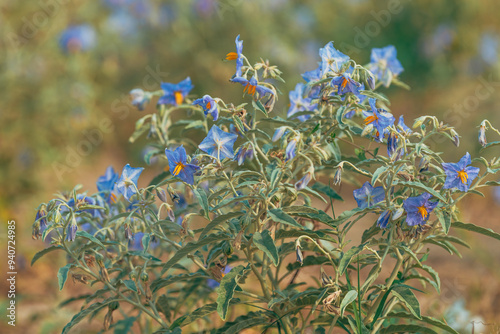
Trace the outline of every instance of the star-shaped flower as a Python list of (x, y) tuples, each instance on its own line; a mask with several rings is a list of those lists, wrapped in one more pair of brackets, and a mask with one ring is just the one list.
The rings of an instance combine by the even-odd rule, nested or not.
[(229, 52), (226, 56), (226, 60), (236, 60), (236, 72), (235, 76), (237, 77), (241, 77), (241, 68), (243, 65), (242, 49), (243, 49), (243, 40), (239, 41), (240, 35), (238, 35), (235, 40), (236, 48), (236, 52)]
[(122, 173), (120, 178), (116, 184), (116, 190), (123, 195), (130, 203), (130, 199), (137, 191), (137, 182), (144, 168), (133, 168), (128, 164), (123, 168)]
[(470, 166), (471, 162), (471, 158), (469, 153), (467, 152), (460, 160), (458, 163), (442, 163), (446, 176), (446, 181), (442, 188), (449, 189), (456, 188), (461, 191), (467, 192), (473, 180), (477, 177), (480, 170), (479, 168)]
[(218, 118), (219, 112), (216, 101), (209, 95), (205, 95), (201, 98), (197, 99), (192, 104), (199, 105), (203, 108), (205, 115), (211, 114), (215, 122)]
[(375, 127), (377, 131), (376, 138), (378, 141), (382, 141), (386, 128), (394, 124), (395, 119), (393, 115), (389, 113), (382, 109), (377, 109), (376, 104), (376, 100), (370, 97), (369, 102), (372, 112), (364, 111), (363, 112), (365, 116), (365, 125), (371, 124)]
[(434, 208), (438, 205), (438, 202), (430, 202), (429, 199), (433, 196), (428, 193), (424, 193), (419, 196), (415, 197), (411, 197), (403, 201), (403, 207), (407, 214), (406, 223), (410, 226), (421, 225), (426, 223), (429, 218), (430, 214)]
[(200, 168), (199, 166), (192, 164), (187, 164), (187, 158), (185, 149), (181, 146), (172, 151), (172, 150), (165, 149), (165, 153), (167, 157), (169, 165), (169, 169), (173, 176), (177, 176), (183, 181), (187, 183), (192, 185), (194, 182), (194, 175)]
[(234, 159), (234, 151), (233, 147), (238, 135), (228, 133), (222, 130), (217, 126), (213, 125), (209, 132), (207, 136), (198, 147), (203, 151), (212, 156), (220, 160), (225, 158)]
[(373, 48), (371, 52), (371, 62), (369, 68), (378, 79), (380, 81), (387, 87), (391, 84), (392, 78), (398, 75), (403, 71), (403, 67), (397, 58), (396, 59), (397, 53), (395, 46), (390, 45), (384, 48)]
[(351, 59), (346, 55), (334, 48), (333, 42), (329, 42), (325, 47), (319, 50), (319, 54), (322, 60), (321, 65), (321, 71), (323, 75), (327, 74), (330, 70), (337, 74), (339, 73), (343, 65)]
[(274, 95), (273, 91), (270, 89), (264, 86), (258, 84), (258, 82), (255, 77), (253, 77), (249, 80), (246, 79), (242, 77), (237, 76), (237, 77), (231, 79), (230, 81), (242, 84), (244, 88), (243, 92), (251, 95), (254, 96), (256, 92), (258, 93), (261, 98), (267, 94), (269, 94)]
[(339, 95), (343, 95), (350, 92), (351, 93), (355, 94), (357, 96), (360, 94), (359, 91), (361, 84), (352, 79), (349, 73), (344, 73), (341, 75), (333, 78), (331, 82), (332, 86), (338, 86), (338, 89), (337, 94)]
[(161, 87), (164, 93), (164, 95), (158, 100), (158, 104), (169, 104), (177, 106), (181, 104), (192, 89), (194, 87), (191, 82), (191, 80), (188, 76), (186, 79), (176, 84), (170, 83), (161, 83)]
[(354, 197), (358, 205), (358, 207), (362, 209), (370, 207), (384, 200), (385, 198), (385, 194), (384, 190), (382, 186), (374, 187), (368, 182), (365, 182), (361, 188), (353, 191)]
[[(315, 109), (318, 105), (312, 103), (312, 98), (304, 97), (304, 91), (306, 87), (303, 83), (298, 83), (293, 91), (290, 91), (289, 95), (290, 103), (290, 107), (287, 114), (289, 118), (296, 113), (304, 111), (310, 111)], [(297, 117), (301, 122), (306, 120), (311, 116), (307, 115), (302, 115)]]

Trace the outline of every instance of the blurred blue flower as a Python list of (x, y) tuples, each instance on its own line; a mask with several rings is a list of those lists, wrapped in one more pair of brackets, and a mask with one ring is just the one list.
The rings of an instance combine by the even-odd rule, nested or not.
[(105, 174), (99, 177), (96, 183), (97, 188), (99, 192), (110, 192), (114, 189), (115, 185), (119, 178), (119, 175), (117, 174), (112, 166), (108, 166), (105, 172)]
[(194, 182), (194, 175), (197, 171), (201, 169), (199, 166), (192, 164), (187, 164), (187, 159), (186, 152), (182, 145), (174, 150), (176, 151), (165, 149), (165, 153), (168, 160), (169, 167), (171, 172), (173, 176), (177, 176), (183, 181), (187, 183), (192, 185)]
[(70, 26), (65, 30), (61, 33), (59, 40), (59, 45), (63, 51), (73, 53), (81, 51), (87, 51), (95, 47), (97, 38), (94, 28), (86, 24), (81, 25)]
[(470, 166), (471, 162), (471, 158), (469, 153), (467, 152), (460, 160), (458, 163), (442, 163), (446, 176), (446, 180), (442, 188), (449, 189), (456, 188), (461, 191), (467, 192), (473, 180), (477, 177), (480, 170), (479, 168)]
[(313, 167), (310, 167), (308, 170), (301, 179), (297, 182), (296, 182), (294, 186), (296, 190), (301, 190), (307, 187), (307, 186), (312, 179), (314, 175), (314, 171), (315, 171)]
[(339, 74), (342, 66), (350, 60), (349, 56), (346, 55), (334, 48), (333, 42), (329, 42), (324, 48), (320, 48), (319, 53), (322, 60), (321, 63), (321, 69), (322, 75), (325, 75), (332, 70), (335, 74)]
[(235, 158), (235, 159), (238, 163), (238, 165), (242, 165), (245, 160), (248, 159), (250, 160), (253, 159), (254, 151), (252, 145), (249, 143), (246, 144), (241, 146), (237, 152)]
[(236, 52), (229, 52), (226, 56), (226, 60), (236, 60), (236, 70), (235, 77), (241, 77), (242, 74), (241, 69), (243, 65), (242, 48), (243, 50), (243, 41), (239, 41), (240, 35), (238, 35), (235, 40), (236, 48)]
[(433, 196), (428, 193), (424, 193), (416, 197), (411, 197), (403, 201), (403, 207), (407, 214), (406, 220), (407, 226), (412, 226), (425, 224), (429, 218), (430, 214), (434, 208), (438, 205), (438, 201), (434, 202), (430, 202), (429, 199)]
[(389, 113), (382, 109), (377, 109), (376, 104), (376, 100), (370, 97), (369, 102), (372, 112), (362, 111), (365, 116), (365, 120), (364, 121), (365, 125), (373, 124), (377, 131), (376, 140), (382, 141), (385, 133), (385, 129), (390, 126), (394, 124), (395, 119), (393, 115)]
[(116, 190), (123, 195), (131, 203), (131, 197), (137, 192), (136, 187), (137, 189), (137, 182), (144, 168), (134, 168), (127, 164), (123, 169), (120, 179), (116, 182)]
[(404, 117), (402, 115), (399, 117), (398, 126), (399, 127), (400, 127), (402, 131), (399, 131), (399, 128), (398, 130), (401, 134), (401, 132), (406, 135), (409, 135), (414, 132), (404, 123)]
[[(220, 282), (217, 281), (213, 279), (207, 279), (207, 285), (210, 289), (214, 289), (220, 286)], [(228, 267), (227, 265), (222, 273), (222, 277), (223, 277), (231, 271), (232, 267), (228, 265)]]
[[(99, 210), (97, 209), (79, 209), (81, 206), (86, 204), (93, 205), (99, 205), (93, 197), (86, 196), (85, 194), (78, 194), (76, 199), (77, 203), (76, 204), (74, 198), (70, 198), (67, 202), (67, 205), (75, 209), (75, 212), (86, 212), (93, 216), (94, 217), (100, 217), (102, 216)], [(63, 206), (62, 205), (61, 210), (62, 212), (66, 212), (67, 208)]]
[(222, 130), (217, 126), (213, 125), (209, 132), (207, 136), (201, 143), (198, 147), (203, 151), (212, 156), (220, 160), (225, 158), (234, 159), (234, 152), (233, 147), (238, 135), (228, 133)]
[(75, 219), (72, 219), (70, 223), (68, 224), (66, 234), (66, 240), (69, 241), (74, 241), (76, 237), (76, 233), (78, 229), (78, 226)]
[(287, 128), (285, 126), (281, 126), (276, 129), (273, 135), (272, 140), (274, 142), (282, 138), (285, 133)]
[(138, 23), (137, 19), (132, 16), (127, 10), (122, 9), (118, 9), (111, 13), (107, 20), (107, 26), (109, 30), (120, 35), (120, 36), (129, 38), (133, 36), (136, 36), (139, 30)]
[(494, 195), (496, 200), (499, 205), (500, 203), (500, 186), (496, 186), (494, 190)]
[(299, 140), (300, 140), (300, 136), (295, 136), (288, 144), (285, 150), (286, 158), (288, 160), (290, 160), (294, 158), (296, 153), (296, 146)]
[(491, 66), (497, 64), (498, 60), (498, 54), (500, 50), (500, 46), (499, 42), (500, 42), (498, 35), (490, 32), (487, 32), (482, 34), (480, 39), (479, 46), (480, 55), (484, 62)]
[(199, 105), (203, 108), (205, 115), (211, 114), (215, 122), (218, 118), (219, 112), (216, 101), (209, 95), (205, 95), (201, 98), (197, 99), (192, 104)]
[[(132, 240), (129, 240), (129, 249), (132, 250), (143, 250), (144, 248), (143, 243), (142, 245), (142, 240), (145, 234), (142, 232), (138, 232), (133, 235)], [(153, 234), (150, 239), (149, 247), (150, 249), (154, 249), (159, 245), (159, 241), (157, 239)]]
[(180, 82), (176, 84), (170, 83), (161, 83), (161, 87), (164, 93), (164, 95), (158, 100), (158, 104), (169, 104), (177, 106), (183, 103), (185, 98), (193, 88), (190, 77), (187, 78)]
[(425, 56), (429, 58), (434, 57), (440, 54), (451, 45), (455, 36), (455, 28), (449, 24), (445, 23), (441, 23), (434, 31), (431, 36), (425, 38), (421, 46)]
[(381, 228), (386, 228), (387, 226), (392, 213), (390, 210), (386, 210), (381, 214), (377, 220), (377, 226), (379, 226)]
[(371, 52), (371, 62), (369, 68), (377, 78), (380, 81), (387, 87), (391, 84), (392, 78), (398, 75), (403, 71), (403, 67), (397, 58), (396, 59), (397, 53), (395, 46), (390, 45), (383, 48), (373, 48)]
[(331, 82), (332, 87), (333, 86), (338, 86), (338, 89), (337, 94), (339, 95), (343, 95), (350, 92), (351, 93), (355, 94), (357, 97), (360, 93), (359, 92), (359, 88), (361, 84), (352, 79), (349, 73), (344, 73), (341, 75), (333, 78)]
[(354, 197), (358, 205), (358, 207), (362, 209), (370, 207), (384, 200), (385, 198), (385, 194), (384, 190), (382, 186), (374, 187), (368, 182), (365, 182), (361, 188), (353, 191)]
[[(306, 86), (302, 83), (298, 83), (293, 91), (289, 91), (290, 106), (288, 110), (287, 117), (289, 118), (293, 115), (299, 112), (306, 111), (311, 111), (315, 109), (318, 105), (312, 103), (312, 98), (306, 97), (305, 99), (304, 95)], [(297, 117), (300, 121), (304, 121), (311, 117), (308, 115), (302, 115)]]
[(261, 98), (267, 94), (269, 94), (274, 95), (273, 91), (270, 89), (264, 86), (258, 84), (257, 80), (253, 77), (249, 80), (246, 79), (242, 77), (235, 77), (231, 79), (230, 80), (230, 81), (242, 84), (244, 87), (245, 85), (243, 92), (248, 94), (254, 96), (256, 91), (258, 93)]
[(47, 223), (46, 214), (47, 214), (45, 210), (40, 210), (38, 211), (37, 211), (35, 220), (39, 220), (39, 227), (40, 233), (43, 233), (44, 231), (47, 227)]
[(129, 92), (129, 93), (132, 99), (132, 105), (134, 105), (139, 111), (143, 111), (145, 106), (150, 100), (150, 94), (149, 94), (145, 92), (141, 89), (134, 89)]

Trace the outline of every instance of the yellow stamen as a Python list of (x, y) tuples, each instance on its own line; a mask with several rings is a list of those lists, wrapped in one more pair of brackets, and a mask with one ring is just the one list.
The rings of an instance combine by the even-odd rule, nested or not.
[(211, 107), (211, 102), (208, 102), (206, 105), (206, 109), (210, 109)]
[(460, 177), (462, 183), (465, 184), (467, 183), (468, 179), (468, 174), (463, 170), (457, 172), (459, 177)]
[(226, 60), (236, 60), (238, 58), (238, 54), (235, 52), (229, 52), (226, 56)]
[(176, 176), (186, 167), (182, 162), (178, 162), (172, 174), (175, 176)]
[(247, 83), (244, 88), (243, 92), (245, 93), (245, 92), (253, 96), (254, 95), (256, 90), (256, 86), (252, 85), (249, 83)]
[(349, 81), (345, 78), (344, 77), (341, 85), (341, 89), (343, 90), (347, 84), (348, 82)]
[(117, 202), (117, 198), (115, 194), (113, 193), (110, 194), (110, 199), (112, 203), (116, 203)]
[(183, 100), (183, 96), (181, 92), (180, 91), (176, 91), (175, 93), (174, 91), (174, 95), (177, 106), (178, 105), (182, 104)]
[(374, 114), (374, 115), (366, 117), (364, 121), (365, 125), (371, 124), (371, 123), (376, 121), (377, 119), (378, 121), (378, 117)]
[(428, 216), (428, 212), (425, 206), (420, 206), (422, 207), (418, 207), (418, 210), (422, 217), (422, 219), (424, 219)]

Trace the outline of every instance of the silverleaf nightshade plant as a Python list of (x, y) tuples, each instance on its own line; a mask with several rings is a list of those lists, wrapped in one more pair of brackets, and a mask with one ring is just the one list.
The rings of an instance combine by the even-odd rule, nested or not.
[[(149, 132), (149, 151), (144, 157), (146, 168), (161, 171), (151, 181), (140, 175), (144, 168), (125, 165), (120, 177), (111, 166), (97, 180), (98, 193), (89, 195), (78, 186), (37, 207), (32, 237), (50, 242), (49, 247), (36, 254), (32, 263), (51, 251), (64, 251), (68, 262), (57, 274), (60, 290), (70, 276), (76, 284), (89, 284), (91, 293), (71, 300), (85, 299), (83, 307), (63, 329), (64, 334), (88, 315), (104, 322), (104, 328), (118, 328), (135, 323), (158, 333), (189, 333), (207, 331), (214, 333), (237, 333), (250, 327), (284, 333), (346, 330), (352, 333), (398, 332), (405, 325), (417, 332), (445, 331), (455, 333), (438, 315), (423, 317), (419, 304), (420, 290), (412, 289), (416, 282), (430, 283), (439, 293), (440, 285), (438, 274), (424, 262), (431, 255), (427, 244), (437, 245), (456, 255), (461, 241), (450, 234), (455, 229), (471, 230), (500, 240), (500, 234), (468, 222), (460, 222), (459, 201), (499, 183), (491, 180), (500, 170), (500, 159), (473, 158), (451, 144), (459, 145), (459, 133), (433, 116), (421, 116), (408, 128), (400, 110), (388, 110), (389, 103), (380, 86), (407, 86), (398, 78), (403, 70), (393, 46), (373, 50), (370, 64), (363, 66), (336, 49), (332, 41), (319, 50), (320, 65), (301, 76), (305, 79), (289, 94), (290, 108), (277, 104), (281, 72), (266, 60), (252, 64), (243, 53), (243, 41), (236, 37), (236, 51), (228, 52), (226, 61), (236, 60), (235, 75), (227, 80), (244, 85), (242, 103), (229, 102), (195, 90), (189, 77), (177, 84), (163, 83), (160, 91), (146, 92), (138, 88), (131, 91), (132, 104), (147, 114), (138, 120), (130, 142)], [(426, 143), (437, 135), (449, 139), (442, 149), (463, 158), (457, 163), (447, 162)], [(479, 141), (484, 150), (500, 145), (500, 141), (486, 142), (486, 130), (500, 134), (486, 119), (479, 127)], [(356, 244), (350, 228), (361, 220), (372, 223)], [(352, 209), (340, 213), (337, 203), (349, 198)], [(351, 183), (355, 191), (340, 191), (340, 183)], [(156, 110), (150, 112), (147, 103), (156, 99)], [(222, 89), (237, 89), (230, 84)]]

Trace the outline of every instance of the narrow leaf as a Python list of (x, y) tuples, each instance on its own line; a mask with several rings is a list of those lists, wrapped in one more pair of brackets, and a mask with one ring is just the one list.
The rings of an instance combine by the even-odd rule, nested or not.
[(347, 306), (354, 301), (355, 301), (358, 295), (358, 292), (355, 290), (350, 290), (345, 296), (341, 303), (340, 308), (340, 316), (343, 317), (344, 312)]
[(222, 320), (225, 321), (226, 319), (229, 306), (238, 282), (246, 268), (240, 265), (231, 270), (230, 272), (223, 277), (217, 290), (218, 297), (217, 298), (217, 311)]
[(279, 262), (279, 255), (273, 240), (268, 230), (264, 230), (262, 233), (258, 232), (254, 233), (253, 238), (254, 243), (257, 248), (265, 253), (273, 262), (276, 267)]

